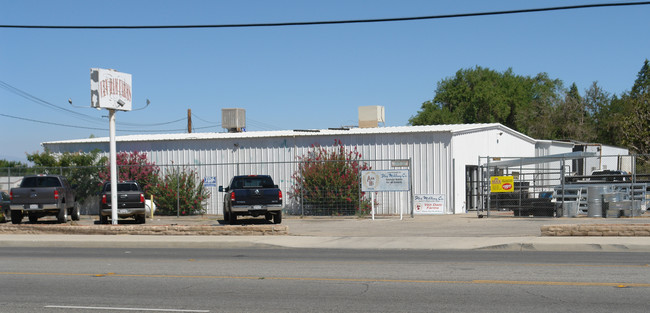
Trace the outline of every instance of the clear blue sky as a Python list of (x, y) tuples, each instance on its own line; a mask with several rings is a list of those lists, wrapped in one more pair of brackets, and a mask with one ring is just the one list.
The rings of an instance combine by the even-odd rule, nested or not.
[[(381, 23), (283, 27), (151, 30), (96, 30), (0, 29), (0, 81), (54, 105), (57, 109), (20, 96), (0, 87), (1, 114), (58, 124), (53, 125), (0, 116), (0, 158), (26, 162), (25, 154), (43, 150), (40, 142), (108, 136), (107, 112), (90, 109), (90, 67), (110, 68), (133, 75), (133, 107), (140, 108), (148, 98), (152, 103), (146, 110), (117, 113), (118, 135), (145, 133), (177, 133), (186, 128), (187, 109), (192, 109), (195, 132), (221, 132), (221, 108), (246, 108), (248, 131), (323, 128), (357, 124), (357, 106), (380, 105), (386, 109), (386, 126), (403, 126), (420, 108), (422, 102), (432, 99), (437, 83), (460, 69), (480, 66), (502, 71), (511, 68), (518, 75), (534, 75), (543, 71), (569, 85), (575, 81), (582, 93), (594, 80), (606, 91), (616, 95), (629, 90), (645, 59), (650, 57), (650, 5), (491, 16)], [(176, 25), (265, 23), (407, 17), (614, 2), (618, 1), (528, 1), (506, 0), (482, 1), (335, 0), (321, 1), (282, 0), (182, 1), (121, 1), (70, 1), (0, 0), (0, 25)]]

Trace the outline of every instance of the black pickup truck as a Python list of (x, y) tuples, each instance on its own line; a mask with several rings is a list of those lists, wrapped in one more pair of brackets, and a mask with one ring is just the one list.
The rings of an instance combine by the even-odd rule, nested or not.
[[(133, 217), (138, 224), (143, 224), (146, 222), (145, 209), (145, 200), (144, 193), (138, 183), (134, 181), (122, 181), (117, 184), (118, 199), (117, 214), (119, 218), (126, 218)], [(99, 216), (101, 224), (108, 224), (109, 219), (112, 215), (111, 196), (111, 182), (106, 182), (103, 186), (102, 191), (100, 194), (100, 205)]]
[(52, 215), (57, 217), (58, 222), (63, 223), (67, 222), (68, 214), (74, 220), (79, 220), (80, 216), (79, 209), (75, 204), (75, 197), (73, 189), (70, 185), (65, 177), (57, 175), (30, 175), (23, 177), (19, 188), (12, 188), (10, 192), (10, 199), (11, 219), (13, 224), (20, 224), (24, 216), (27, 215), (30, 222), (35, 223), (40, 217)]
[(223, 203), (224, 211), (224, 219), (231, 224), (237, 221), (237, 215), (242, 216), (246, 215), (256, 217), (264, 215), (267, 221), (273, 220), (276, 225), (282, 222), (282, 191), (274, 183), (271, 177), (267, 175), (245, 175), (243, 176), (234, 176), (228, 187), (219, 186), (219, 192), (226, 192)]

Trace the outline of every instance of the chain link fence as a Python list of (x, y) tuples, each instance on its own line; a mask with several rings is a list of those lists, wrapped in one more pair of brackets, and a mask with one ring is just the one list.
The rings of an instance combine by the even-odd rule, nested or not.
[(650, 177), (648, 167), (649, 155), (619, 156), (575, 156), (553, 157), (509, 158), (479, 157), (479, 166), (467, 167), (466, 172), (466, 201), (470, 210), (476, 210), (479, 216), (498, 217), (527, 217), (531, 216), (546, 217), (574, 217), (582, 215), (598, 217), (638, 216), (644, 214), (650, 204)]
[[(371, 202), (371, 195), (361, 191), (359, 178), (355, 178), (353, 183), (343, 184), (337, 183), (341, 173), (334, 172), (322, 173), (324, 180), (320, 182), (312, 182), (301, 180), (301, 165), (306, 162), (294, 161), (281, 162), (231, 163), (209, 164), (175, 164), (153, 165), (156, 179), (141, 182), (145, 190), (145, 198), (150, 199), (153, 195), (157, 214), (174, 215), (178, 216), (198, 214), (206, 214), (219, 215), (223, 214), (223, 198), (225, 194), (218, 191), (218, 186), (227, 186), (234, 175), (270, 174), (283, 193), (284, 213), (291, 215), (318, 216), (349, 216), (370, 214)], [(6, 191), (19, 186), (23, 176), (35, 174), (53, 174), (66, 176), (75, 189), (81, 214), (90, 215), (98, 215), (100, 186), (110, 177), (100, 174), (110, 172), (106, 166), (99, 167), (67, 167), (45, 168), (38, 167), (22, 168), (0, 168), (0, 190)], [(410, 212), (411, 200), (407, 192), (383, 192), (374, 194), (376, 215), (397, 215), (401, 211)], [(360, 160), (355, 164), (345, 164), (351, 161), (326, 161), (335, 164), (331, 168), (353, 167), (360, 178), (361, 164), (372, 170), (392, 169), (391, 160)], [(118, 166), (118, 173), (126, 173), (122, 177), (136, 177), (143, 169), (138, 166)], [(202, 196), (196, 196), (202, 190)]]

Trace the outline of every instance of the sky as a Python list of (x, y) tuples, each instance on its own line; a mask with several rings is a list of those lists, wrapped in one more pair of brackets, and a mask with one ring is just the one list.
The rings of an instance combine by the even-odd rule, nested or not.
[[(43, 152), (41, 142), (109, 136), (108, 111), (90, 108), (90, 68), (104, 68), (132, 74), (133, 111), (116, 113), (117, 135), (186, 133), (188, 109), (192, 112), (193, 132), (221, 132), (221, 108), (242, 108), (246, 110), (246, 131), (317, 129), (358, 125), (358, 106), (379, 105), (385, 108), (385, 126), (404, 126), (420, 109), (423, 102), (433, 99), (437, 83), (460, 70), (479, 66), (502, 72), (510, 68), (518, 75), (532, 76), (544, 72), (568, 86), (575, 82), (582, 93), (595, 81), (607, 92), (618, 95), (630, 90), (645, 59), (650, 59), (650, 42), (648, 38), (650, 5), (645, 5), (487, 16), (392, 22), (327, 25), (235, 28), (107, 30), (69, 29), (28, 29), (0, 28), (0, 159), (27, 162), (26, 153)], [(99, 26), (199, 25), (296, 22), (391, 18), (484, 12), (601, 3), (618, 3), (631, 1), (481, 0), (440, 1), (416, 0), (244, 0), (214, 1), (148, 0), (74, 1), (0, 0), (0, 25)]]

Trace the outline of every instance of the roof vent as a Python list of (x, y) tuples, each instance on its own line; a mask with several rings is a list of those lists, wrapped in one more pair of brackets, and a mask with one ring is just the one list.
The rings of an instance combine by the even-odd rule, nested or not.
[(226, 129), (230, 132), (241, 132), (245, 131), (246, 123), (245, 109), (239, 108), (223, 108), (222, 111), (222, 128)]
[(375, 128), (379, 126), (379, 123), (385, 124), (385, 111), (383, 106), (362, 106), (358, 108), (359, 120), (359, 128)]

